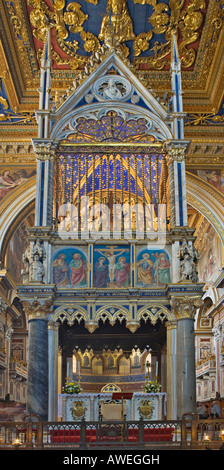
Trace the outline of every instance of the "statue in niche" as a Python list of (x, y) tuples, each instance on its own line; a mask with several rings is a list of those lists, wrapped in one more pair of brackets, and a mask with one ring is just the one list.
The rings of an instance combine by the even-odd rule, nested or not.
[(42, 282), (43, 280), (44, 273), (44, 269), (42, 261), (41, 261), (38, 253), (37, 252), (34, 256), (34, 258), (30, 266), (30, 280), (34, 282)]
[(197, 266), (199, 258), (198, 254), (195, 248), (190, 246), (189, 245), (185, 239), (180, 248), (178, 256), (180, 259), (180, 280), (190, 280), (195, 283), (198, 282), (198, 275)]
[(135, 35), (133, 31), (133, 27), (131, 18), (127, 9), (126, 0), (108, 0), (107, 11), (107, 15), (105, 15), (102, 21), (101, 30), (99, 35), (99, 39), (106, 42), (106, 40), (111, 39), (111, 35), (113, 34), (119, 42), (129, 41), (135, 39)]
[(23, 284), (27, 284), (30, 282), (42, 282), (45, 274), (45, 270), (43, 265), (43, 261), (45, 256), (43, 245), (38, 239), (32, 247), (28, 247), (23, 255), (23, 260), (24, 266), (21, 272), (23, 279)]

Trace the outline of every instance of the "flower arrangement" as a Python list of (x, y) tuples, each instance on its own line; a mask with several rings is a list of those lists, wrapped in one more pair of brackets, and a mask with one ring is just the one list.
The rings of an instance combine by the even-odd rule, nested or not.
[(79, 383), (69, 382), (71, 383), (65, 383), (65, 385), (66, 386), (62, 387), (62, 393), (67, 394), (79, 394), (82, 390)]
[(144, 392), (147, 393), (156, 393), (160, 392), (161, 386), (158, 382), (153, 381), (149, 381), (145, 383), (144, 388)]

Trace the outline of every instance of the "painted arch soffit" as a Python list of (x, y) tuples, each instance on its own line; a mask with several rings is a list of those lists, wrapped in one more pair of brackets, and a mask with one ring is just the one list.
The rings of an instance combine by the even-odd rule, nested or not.
[(205, 217), (211, 224), (216, 231), (219, 236), (222, 243), (224, 246), (224, 213), (223, 209), (224, 205), (224, 196), (220, 192), (204, 181), (200, 178), (192, 174), (188, 173), (187, 172), (186, 176), (187, 202)]

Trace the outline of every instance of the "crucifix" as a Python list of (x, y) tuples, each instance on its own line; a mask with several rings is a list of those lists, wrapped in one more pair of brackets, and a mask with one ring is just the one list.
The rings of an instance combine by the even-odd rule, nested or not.
[(109, 263), (109, 274), (110, 282), (113, 283), (115, 273), (116, 265), (115, 260), (116, 262), (116, 257), (124, 253), (130, 251), (127, 249), (121, 249), (116, 246), (107, 246), (103, 249), (96, 249), (96, 251), (107, 258)]

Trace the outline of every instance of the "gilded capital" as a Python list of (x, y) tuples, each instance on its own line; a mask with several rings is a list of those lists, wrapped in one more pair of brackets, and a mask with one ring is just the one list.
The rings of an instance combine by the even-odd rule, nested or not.
[(48, 324), (48, 330), (58, 331), (59, 327), (59, 323), (54, 321), (49, 321)]
[(35, 153), (36, 152), (37, 159), (42, 161), (49, 160), (53, 160), (55, 156), (55, 148), (51, 148), (51, 147), (50, 143), (49, 145), (43, 145), (36, 147)]
[(170, 304), (177, 320), (179, 319), (188, 318), (194, 318), (197, 309), (201, 307), (203, 305), (203, 301), (200, 296), (190, 296), (176, 297), (172, 296), (170, 302)]
[(165, 324), (165, 326), (167, 330), (171, 330), (176, 329), (177, 326), (176, 321), (177, 320), (169, 320), (171, 321), (167, 321)]
[(35, 299), (32, 303), (27, 301), (22, 301), (25, 313), (30, 321), (30, 319), (47, 319), (48, 314), (52, 313), (53, 304), (52, 301), (46, 301), (43, 303)]
[(169, 162), (171, 162), (176, 161), (181, 162), (185, 160), (186, 146), (179, 145), (175, 146), (171, 145), (172, 146), (168, 146), (168, 155), (167, 157)]

